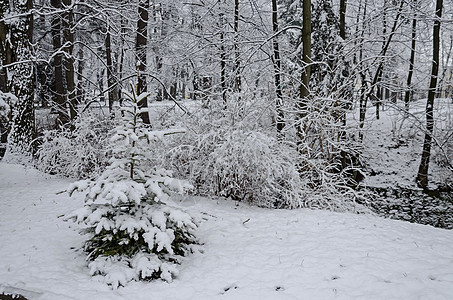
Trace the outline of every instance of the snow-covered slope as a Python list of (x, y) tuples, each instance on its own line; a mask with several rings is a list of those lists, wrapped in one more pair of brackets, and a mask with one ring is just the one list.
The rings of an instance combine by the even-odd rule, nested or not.
[(66, 194), (56, 194), (66, 188), (69, 182), (14, 165), (0, 164), (0, 292), (19, 292), (31, 299), (51, 300), (78, 299), (135, 299), (376, 299), (453, 299), (453, 232), (421, 225), (383, 219), (367, 215), (343, 214), (302, 209), (289, 211), (252, 208), (242, 204), (236, 207), (235, 202), (187, 197), (180, 204), (202, 221), (198, 234), (204, 244), (204, 252), (188, 256), (180, 267), (180, 275), (170, 284), (161, 281), (133, 283), (114, 291), (89, 276), (83, 254), (72, 249), (81, 245), (84, 238), (59, 217), (83, 204), (81, 199), (69, 199)]

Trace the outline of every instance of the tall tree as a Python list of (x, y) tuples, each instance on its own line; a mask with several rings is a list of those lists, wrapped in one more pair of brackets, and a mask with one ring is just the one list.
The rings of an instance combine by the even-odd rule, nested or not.
[(426, 128), (421, 159), (417, 176), (416, 177), (416, 181), (419, 187), (427, 188), (428, 184), (428, 172), (430, 159), (432, 138), (434, 126), (433, 108), (435, 95), (437, 88), (437, 79), (440, 60), (439, 61), (440, 41), (440, 31), (442, 12), (443, 0), (436, 0), (436, 9), (433, 30), (433, 49), (431, 75), (427, 101), (425, 113), (426, 117)]
[(65, 71), (65, 75), (67, 95), (66, 94), (67, 99), (66, 101), (69, 106), (70, 118), (73, 122), (77, 115), (77, 109), (75, 83), (75, 75), (74, 62), (75, 60), (73, 55), (74, 43), (74, 34), (73, 29), (74, 21), (73, 0), (62, 0), (64, 7), (65, 11), (62, 16), (62, 23), (63, 39), (64, 49), (66, 53), (64, 61)]
[(240, 93), (241, 91), (242, 82), (240, 70), (240, 57), (239, 44), (238, 46), (239, 40), (239, 0), (235, 0), (234, 9), (234, 22), (233, 26), (234, 34), (234, 52), (235, 56), (234, 61), (234, 69), (235, 79), (234, 88), (237, 93)]
[(405, 108), (408, 112), (409, 108), (409, 103), (411, 99), (411, 96), (413, 92), (412, 85), (412, 78), (414, 71), (415, 56), (416, 46), (416, 40), (417, 34), (416, 36), (417, 24), (417, 18), (416, 13), (414, 7), (414, 15), (412, 20), (411, 35), (411, 52), (409, 64), (409, 70), (407, 80), (407, 89), (405, 93), (405, 98), (404, 100), (405, 104)]
[(33, 16), (31, 12), (33, 4), (32, 0), (20, 1), (9, 2), (9, 13), (13, 20), (8, 27), (8, 33), (11, 53), (11, 63), (13, 64), (9, 69), (9, 90), (14, 93), (17, 99), (12, 106), (12, 121), (11, 130), (8, 137), (8, 146), (5, 158), (15, 161), (24, 157), (28, 157), (35, 152), (35, 146), (33, 142), (35, 136), (33, 96), (34, 92), (34, 85), (33, 81), (34, 67), (31, 61), (33, 57), (32, 41), (33, 31)]
[(11, 57), (10, 53), (9, 54), (6, 52), (10, 52), (10, 46), (7, 39), (8, 33), (8, 25), (3, 19), (5, 15), (9, 9), (9, 1), (1, 1), (0, 4), (0, 63), (0, 91), (4, 92), (8, 92), (7, 75), (7, 68), (2, 66), (8, 65), (8, 57)]
[[(51, 28), (52, 42), (54, 54), (53, 61), (52, 63), (54, 67), (54, 77), (55, 81), (54, 86), (54, 100), (56, 105), (54, 107), (57, 111), (58, 115), (56, 121), (56, 126), (60, 126), (68, 123), (69, 121), (65, 97), (66, 91), (64, 83), (62, 43), (62, 38), (61, 34), (62, 24), (61, 15), (57, 13), (53, 15), (51, 22)], [(51, 0), (51, 5), (53, 9), (57, 11), (61, 10), (62, 6), (61, 0)]]
[[(306, 104), (307, 98), (310, 94), (309, 85), (310, 87), (311, 65), (311, 0), (303, 0), (302, 37), (303, 49), (302, 58), (303, 66), (303, 70), (301, 74), (301, 82), (299, 90), (299, 99), (297, 103), (298, 115), (298, 119), (301, 120), (304, 116), (304, 111), (306, 108)], [(298, 143), (301, 143), (304, 135), (304, 129), (301, 124), (297, 127)]]
[(339, 20), (339, 24), (340, 36), (344, 41), (346, 38), (346, 14), (347, 4), (347, 0), (340, 0), (340, 5), (339, 16), (340, 14)]
[[(138, 16), (136, 42), (135, 48), (136, 52), (137, 70), (138, 74), (137, 93), (139, 95), (147, 92), (147, 83), (146, 79), (147, 75), (146, 73), (147, 59), (146, 55), (147, 53), (147, 28), (149, 16), (149, 0), (140, 0), (138, 6)], [(148, 106), (147, 101), (147, 97), (143, 97), (138, 103), (138, 107), (142, 110), (141, 117), (145, 124), (150, 124), (149, 114), (146, 109)]]
[(278, 37), (278, 13), (277, 0), (272, 0), (272, 16), (273, 32), (275, 36), (273, 40), (273, 48), (274, 54), (273, 58), (274, 74), (274, 80), (276, 96), (276, 110), (277, 114), (276, 119), (276, 123), (277, 131), (280, 132), (282, 131), (285, 125), (284, 120), (284, 114), (282, 109), (283, 101), (283, 96), (281, 82), (281, 63), (279, 46)]
[[(108, 95), (109, 111), (111, 115), (113, 111), (113, 105), (114, 103), (117, 99), (117, 95), (118, 95), (115, 88), (114, 67), (113, 66), (112, 55), (111, 38), (110, 27), (111, 26), (107, 25), (107, 30), (105, 40), (106, 55), (107, 65), (107, 73)], [(109, 22), (108, 19), (107, 22)]]

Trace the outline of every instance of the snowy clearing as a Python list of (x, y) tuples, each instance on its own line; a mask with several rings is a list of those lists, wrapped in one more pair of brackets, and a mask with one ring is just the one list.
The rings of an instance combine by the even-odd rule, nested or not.
[(350, 299), (453, 299), (453, 232), (422, 225), (384, 219), (368, 215), (344, 214), (303, 209), (293, 210), (275, 210), (255, 208), (229, 201), (187, 197), (180, 204), (201, 220), (198, 236), (204, 244), (204, 252), (188, 256), (180, 267), (180, 275), (170, 284), (162, 281), (133, 283), (114, 291), (89, 275), (84, 254), (73, 249), (81, 246), (84, 239), (75, 229), (75, 225), (65, 222), (58, 217), (82, 206), (82, 198), (71, 199), (64, 193), (56, 194), (68, 187), (70, 180), (60, 179), (18, 166), (0, 163), (0, 292), (18, 292), (31, 299), (113, 299)]

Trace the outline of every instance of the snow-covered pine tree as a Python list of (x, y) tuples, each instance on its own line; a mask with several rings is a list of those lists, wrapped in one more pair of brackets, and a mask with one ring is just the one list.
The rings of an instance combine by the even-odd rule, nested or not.
[(133, 280), (148, 280), (160, 278), (169, 282), (178, 273), (176, 267), (182, 257), (191, 252), (197, 242), (194, 233), (196, 222), (188, 213), (169, 205), (169, 194), (171, 190), (181, 193), (192, 186), (186, 182), (172, 178), (172, 174), (167, 170), (149, 166), (149, 145), (166, 135), (183, 131), (181, 130), (151, 131), (143, 123), (140, 117), (141, 112), (138, 106), (139, 101), (148, 95), (144, 93), (138, 96), (134, 93), (124, 92), (130, 105), (125, 105), (123, 120), (111, 140), (113, 144), (113, 156), (111, 163), (98, 179), (81, 181), (72, 184), (69, 189), (70, 196), (76, 191), (85, 193), (85, 206), (68, 215), (68, 219), (72, 219), (86, 227), (85, 231), (91, 235), (84, 248), (88, 254), (91, 275), (101, 275), (102, 280), (115, 288)]

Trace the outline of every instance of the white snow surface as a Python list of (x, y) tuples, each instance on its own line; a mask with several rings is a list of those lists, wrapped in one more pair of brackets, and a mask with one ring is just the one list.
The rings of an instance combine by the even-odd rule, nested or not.
[(225, 200), (188, 197), (181, 199), (180, 205), (202, 222), (197, 232), (205, 252), (188, 255), (179, 267), (179, 274), (171, 284), (162, 281), (146, 282), (134, 282), (114, 290), (89, 275), (89, 269), (83, 253), (74, 249), (81, 246), (85, 238), (78, 233), (77, 226), (59, 217), (82, 206), (83, 198), (69, 198), (66, 193), (57, 193), (68, 188), (70, 180), (56, 178), (22, 166), (0, 163), (0, 292), (18, 292), (32, 300), (99, 299), (113, 300), (126, 299), (315, 299), (453, 299), (453, 232), (422, 225), (384, 219), (373, 216), (301, 209), (295, 210), (275, 210), (255, 208)]

